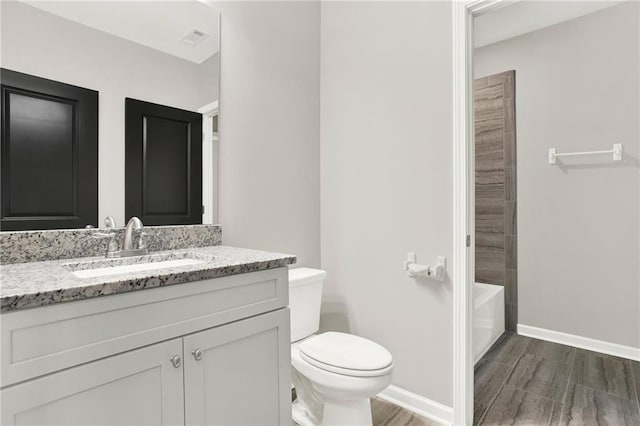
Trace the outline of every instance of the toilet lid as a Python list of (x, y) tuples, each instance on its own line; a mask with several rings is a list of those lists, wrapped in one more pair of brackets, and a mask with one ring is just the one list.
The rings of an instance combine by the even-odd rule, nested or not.
[[(367, 339), (349, 334), (334, 332), (327, 332), (308, 339), (299, 345), (299, 350), (304, 359), (320, 368), (351, 375), (377, 375), (385, 372), (392, 367), (392, 357), (389, 351), (380, 345)], [(378, 370), (385, 370), (384, 372)]]

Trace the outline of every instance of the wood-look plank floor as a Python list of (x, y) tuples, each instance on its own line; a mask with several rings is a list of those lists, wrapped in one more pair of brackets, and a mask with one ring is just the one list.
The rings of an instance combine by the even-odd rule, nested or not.
[(372, 398), (371, 402), (373, 423), (374, 426), (444, 426), (440, 423), (435, 421), (418, 415), (406, 409), (379, 398)]
[(640, 425), (640, 362), (638, 362), (509, 333), (505, 333), (491, 349), (477, 364), (475, 370), (474, 425), (525, 425), (529, 426), (548, 425), (624, 426)]

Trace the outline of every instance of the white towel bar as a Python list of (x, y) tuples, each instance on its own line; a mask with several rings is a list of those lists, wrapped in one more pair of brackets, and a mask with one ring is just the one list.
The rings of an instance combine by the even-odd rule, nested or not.
[(555, 148), (549, 149), (548, 156), (548, 160), (549, 164), (556, 164), (556, 157), (573, 156), (589, 155), (608, 154), (613, 154), (613, 161), (618, 161), (622, 160), (623, 150), (622, 144), (618, 143), (613, 145), (613, 148), (610, 150), (594, 151), (584, 152), (562, 153), (557, 153)]

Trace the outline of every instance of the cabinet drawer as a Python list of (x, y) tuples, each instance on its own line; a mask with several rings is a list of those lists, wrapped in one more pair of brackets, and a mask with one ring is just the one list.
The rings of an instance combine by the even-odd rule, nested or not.
[(2, 387), (89, 361), (237, 320), (281, 308), (288, 305), (288, 278), (287, 267), (268, 270), (133, 292), (2, 314), (1, 322), (2, 348)]

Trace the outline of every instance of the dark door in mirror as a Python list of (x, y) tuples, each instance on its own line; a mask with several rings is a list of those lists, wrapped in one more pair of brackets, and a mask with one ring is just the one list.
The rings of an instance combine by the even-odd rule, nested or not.
[(163, 225), (196, 224), (202, 223), (202, 114), (128, 98), (125, 101), (125, 143), (126, 147), (125, 172), (125, 217), (139, 216), (145, 225)]
[(91, 90), (5, 69), (0, 69), (0, 78), (2, 111), (1, 208), (0, 229), (4, 231), (15, 230), (73, 228), (82, 228), (88, 225), (97, 226), (98, 188), (98, 91)]

